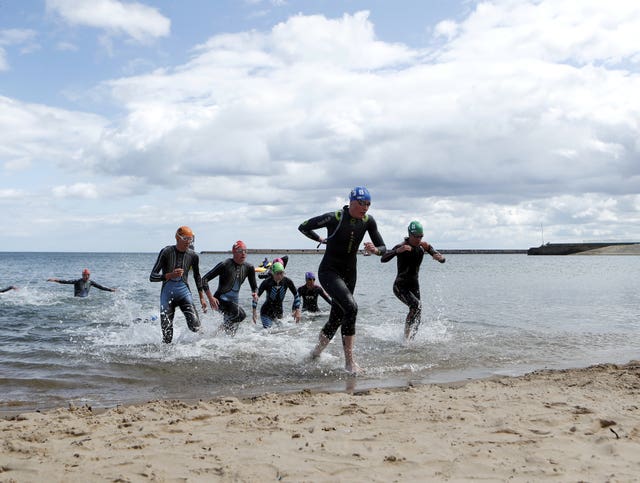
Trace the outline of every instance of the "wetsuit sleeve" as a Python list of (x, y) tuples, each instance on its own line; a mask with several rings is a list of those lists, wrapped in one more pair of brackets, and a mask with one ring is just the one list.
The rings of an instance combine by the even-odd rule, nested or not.
[(64, 284), (73, 284), (82, 279), (77, 279), (79, 280), (56, 280), (57, 283)]
[(321, 238), (314, 230), (321, 228), (328, 227), (337, 219), (334, 212), (330, 212), (319, 216), (314, 217), (305, 221), (299, 225), (298, 230), (307, 237), (317, 242), (321, 242)]
[(100, 290), (107, 291), (113, 291), (113, 289), (111, 288), (106, 287), (92, 280), (90, 280), (90, 285)]
[(294, 300), (292, 306), (292, 310), (296, 310), (300, 308), (301, 303), (300, 296), (292, 280), (287, 278), (287, 286), (289, 290), (290, 290), (294, 297)]
[(201, 278), (201, 282), (203, 290), (209, 291), (209, 287), (208, 282), (222, 273), (224, 268), (224, 262), (219, 262), (218, 264), (203, 276)]
[(381, 257), (381, 263), (385, 263), (391, 260), (397, 255), (396, 251), (399, 247), (403, 245), (403, 243), (402, 243), (393, 247), (393, 249), (386, 251)]
[(369, 218), (367, 230), (372, 242), (378, 251), (378, 255), (384, 255), (386, 251), (386, 247), (383, 239), (381, 235), (378, 231), (377, 224), (374, 218), (372, 217)]
[(193, 271), (193, 275), (196, 286), (198, 292), (203, 292), (203, 286), (202, 279), (200, 274), (199, 265), (199, 257), (195, 252), (193, 255), (193, 262), (191, 267)]
[(247, 263), (248, 275), (249, 284), (253, 293), (257, 292), (257, 284), (255, 272), (255, 267), (254, 269), (253, 265)]
[(164, 277), (164, 270), (163, 272), (165, 253), (164, 249), (160, 251), (149, 278), (150, 282), (164, 282), (165, 278)]
[(258, 298), (259, 298), (261, 294), (265, 291), (267, 286), (269, 282), (269, 280), (264, 280), (260, 285), (257, 292)]
[(15, 289), (15, 287), (11, 286), (8, 287), (3, 289), (0, 289), (0, 293), (4, 293), (9, 291)]
[(318, 292), (321, 297), (329, 304), (332, 304), (332, 300), (331, 299), (328, 295), (326, 291), (321, 287), (319, 287), (319, 291)]

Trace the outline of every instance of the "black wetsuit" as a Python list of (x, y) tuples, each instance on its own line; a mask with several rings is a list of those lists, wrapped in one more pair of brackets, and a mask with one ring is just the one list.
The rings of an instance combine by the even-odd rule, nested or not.
[[(393, 291), (396, 297), (402, 302), (409, 307), (409, 312), (406, 320), (411, 332), (411, 338), (415, 337), (415, 335), (421, 322), (421, 312), (422, 306), (420, 298), (419, 275), (419, 271), (426, 250), (421, 245), (413, 246), (409, 244), (408, 237), (403, 242), (397, 245), (392, 249), (386, 252), (381, 258), (381, 262), (385, 263), (397, 256), (397, 275), (393, 285)], [(411, 250), (398, 253), (396, 250), (405, 244), (411, 247)], [(433, 256), (439, 254), (430, 244), (427, 253)]]
[(239, 304), (239, 289), (243, 282), (248, 278), (252, 293), (256, 293), (257, 285), (254, 266), (247, 262), (237, 265), (231, 257), (219, 263), (202, 277), (203, 284), (205, 291), (209, 289), (208, 282), (214, 278), (219, 276), (219, 284), (214, 296), (219, 302), (219, 309), (223, 314), (223, 326), (224, 330), (232, 334), (236, 332), (240, 322), (246, 318), (246, 314), (243, 308)]
[(76, 280), (56, 280), (57, 283), (64, 284), (74, 284), (74, 297), (86, 297), (89, 295), (89, 291), (92, 286), (100, 290), (107, 291), (113, 291), (113, 289), (103, 286), (96, 282), (90, 279), (85, 281), (85, 280), (81, 278)]
[[(300, 298), (292, 280), (285, 276), (279, 283), (272, 277), (267, 279), (262, 282), (258, 290), (258, 298), (264, 292), (266, 292), (266, 299), (261, 307), (260, 312), (262, 322), (264, 328), (270, 328), (274, 319), (281, 319), (283, 316), (283, 301), (288, 289), (293, 294), (294, 298), (292, 305), (292, 310), (300, 309)], [(254, 308), (256, 303), (254, 301)]]
[[(173, 336), (173, 321), (176, 307), (180, 308), (184, 315), (189, 329), (196, 333), (200, 328), (200, 320), (191, 293), (188, 283), (188, 272), (193, 269), (193, 275), (198, 292), (203, 291), (199, 267), (199, 256), (194, 250), (188, 249), (184, 252), (179, 252), (174, 244), (162, 249), (148, 279), (152, 282), (162, 282), (160, 314), (163, 339), (164, 343), (171, 343)], [(183, 276), (177, 279), (166, 280), (165, 274), (173, 272), (175, 268), (183, 268)]]
[(322, 287), (315, 285), (311, 288), (308, 288), (306, 284), (298, 288), (298, 293), (302, 301), (302, 310), (309, 312), (319, 312), (318, 301), (318, 296), (320, 296), (331, 306), (331, 300), (326, 293)]
[(4, 293), (14, 289), (13, 285), (3, 289), (0, 289), (0, 293)]
[(366, 215), (364, 219), (351, 218), (347, 205), (340, 211), (326, 213), (303, 222), (298, 228), (304, 235), (313, 240), (320, 241), (321, 237), (313, 231), (320, 228), (327, 228), (326, 249), (318, 270), (318, 277), (323, 287), (332, 299), (332, 306), (328, 322), (323, 327), (322, 332), (328, 339), (332, 339), (340, 326), (342, 336), (355, 336), (355, 325), (358, 308), (353, 295), (357, 279), (357, 255), (364, 236), (368, 232), (372, 242), (382, 254), (386, 251), (383, 239), (378, 231), (376, 223), (372, 216)]

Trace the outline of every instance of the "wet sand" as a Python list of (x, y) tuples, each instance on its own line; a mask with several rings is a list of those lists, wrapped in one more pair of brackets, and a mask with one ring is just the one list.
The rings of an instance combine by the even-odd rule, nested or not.
[(378, 389), (352, 393), (315, 393), (269, 394), (249, 399), (223, 398), (198, 402), (160, 401), (99, 411), (86, 407), (24, 413), (1, 419), (0, 481), (55, 481), (74, 482), (97, 481), (385, 481), (464, 481), (468, 480), (511, 481), (638, 481), (640, 470), (640, 361), (633, 361), (625, 365), (600, 365), (582, 369), (539, 371), (519, 377), (499, 377), (454, 384), (434, 384), (394, 389)]

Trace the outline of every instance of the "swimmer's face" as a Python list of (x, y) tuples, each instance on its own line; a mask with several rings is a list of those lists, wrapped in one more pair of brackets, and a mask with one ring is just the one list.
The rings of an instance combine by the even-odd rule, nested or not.
[(247, 255), (247, 250), (244, 248), (237, 248), (233, 250), (233, 259), (235, 263), (240, 264), (244, 263), (246, 259)]
[(371, 204), (371, 201), (361, 200), (352, 200), (349, 205), (349, 214), (354, 218), (363, 219), (367, 212)]

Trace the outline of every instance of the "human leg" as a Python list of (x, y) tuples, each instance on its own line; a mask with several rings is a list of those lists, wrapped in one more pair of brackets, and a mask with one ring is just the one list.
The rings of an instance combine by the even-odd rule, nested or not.
[(173, 336), (173, 320), (175, 312), (173, 293), (168, 283), (163, 288), (161, 292), (160, 315), (162, 335), (164, 343), (171, 343)]
[(398, 283), (395, 283), (393, 287), (394, 293), (399, 300), (409, 307), (409, 311), (406, 317), (404, 333), (405, 340), (410, 340), (414, 339), (416, 335), (421, 322), (421, 312), (422, 306), (420, 296), (419, 287), (415, 286), (409, 286)]

